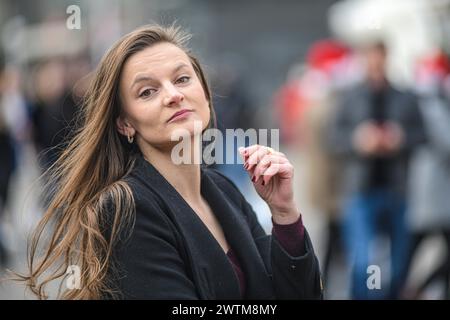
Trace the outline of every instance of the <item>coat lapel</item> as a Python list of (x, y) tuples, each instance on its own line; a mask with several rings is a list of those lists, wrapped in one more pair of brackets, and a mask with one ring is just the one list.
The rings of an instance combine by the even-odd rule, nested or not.
[(158, 195), (161, 201), (168, 210), (164, 210), (180, 232), (187, 248), (187, 254), (197, 286), (201, 289), (201, 298), (206, 299), (239, 299), (240, 295), (239, 283), (230, 261), (223, 250), (210, 232), (201, 220), (189, 205), (169, 182), (158, 172), (154, 166), (149, 163), (144, 159), (140, 158), (137, 165), (143, 170), (141, 179), (145, 179), (145, 183)]
[(267, 299), (272, 297), (271, 281), (263, 261), (251, 233), (251, 231), (240, 207), (238, 207), (229, 199), (229, 195), (218, 187), (217, 183), (206, 172), (202, 171), (202, 182), (201, 186), (203, 195), (210, 205), (214, 213), (218, 219), (223, 229), (230, 246), (236, 254), (243, 269), (246, 279), (247, 286), (246, 289), (246, 298), (251, 299)]

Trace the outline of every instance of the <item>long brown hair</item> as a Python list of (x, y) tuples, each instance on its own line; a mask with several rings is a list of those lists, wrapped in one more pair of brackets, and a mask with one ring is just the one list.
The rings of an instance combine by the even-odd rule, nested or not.
[[(117, 132), (115, 121), (120, 113), (119, 83), (123, 66), (129, 57), (142, 50), (157, 43), (164, 42), (174, 44), (186, 52), (201, 83), (210, 106), (212, 120), (214, 115), (210, 91), (204, 74), (198, 61), (185, 46), (191, 36), (177, 27), (173, 26), (146, 25), (124, 36), (110, 49), (100, 62), (86, 95), (80, 114), (80, 128), (64, 149), (56, 163), (50, 169), (50, 184), (53, 191), (48, 207), (31, 238), (28, 248), (28, 261), (29, 273), (20, 277), (41, 300), (47, 298), (45, 288), (48, 283), (56, 279), (63, 280), (67, 277), (66, 270), (73, 265), (79, 266), (81, 280), (81, 288), (61, 291), (61, 283), (58, 297), (66, 299), (97, 299), (117, 293), (110, 283), (110, 271), (113, 266), (112, 251), (120, 230), (131, 230), (134, 213), (134, 199), (130, 188), (123, 179), (132, 168), (138, 152), (137, 147), (131, 148), (124, 137)], [(106, 237), (103, 226), (109, 220), (108, 235)], [(49, 233), (49, 239), (45, 239)]]

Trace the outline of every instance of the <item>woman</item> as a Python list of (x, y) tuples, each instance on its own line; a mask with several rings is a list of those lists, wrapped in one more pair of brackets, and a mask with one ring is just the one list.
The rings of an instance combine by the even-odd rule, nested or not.
[[(255, 188), (271, 209), (275, 236), (271, 238), (264, 233), (253, 211), (233, 183), (215, 171), (192, 164), (176, 165), (171, 157), (172, 150), (179, 141), (171, 141), (171, 135), (177, 130), (185, 130), (193, 143), (193, 150), (182, 150), (192, 156), (198, 149), (194, 124), (200, 122), (205, 130), (213, 117), (210, 91), (199, 63), (184, 46), (188, 36), (175, 27), (145, 26), (123, 37), (103, 58), (91, 85), (83, 111), (83, 123), (78, 133), (55, 165), (55, 177), (59, 185), (47, 211), (37, 230), (30, 249), (30, 274), (26, 279), (31, 289), (41, 297), (45, 297), (43, 289), (46, 282), (64, 275), (68, 267), (78, 266), (82, 285), (72, 290), (65, 290), (63, 297), (71, 299), (123, 298), (166, 299), (226, 299), (321, 298), (319, 267), (309, 238), (303, 227), (300, 215), (294, 203), (292, 190), (293, 168), (284, 155), (268, 148), (256, 145), (241, 149), (247, 171), (252, 175)], [(36, 263), (34, 258), (44, 229), (50, 223), (53, 227), (50, 242), (45, 248), (44, 257)], [(54, 273), (40, 283), (38, 279), (50, 268)]]

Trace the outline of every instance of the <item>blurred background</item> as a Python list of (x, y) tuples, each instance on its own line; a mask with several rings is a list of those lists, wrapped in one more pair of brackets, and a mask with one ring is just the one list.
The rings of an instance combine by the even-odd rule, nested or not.
[[(296, 172), (296, 196), (322, 268), (326, 299), (449, 299), (450, 267), (450, 67), (450, 0), (304, 0), (190, 1), (172, 0), (94, 0), (90, 1), (48, 0), (0, 0), (0, 274), (6, 275), (5, 269), (26, 270), (26, 239), (43, 213), (42, 172), (56, 160), (59, 146), (68, 134), (93, 70), (107, 49), (122, 35), (141, 25), (153, 22), (169, 24), (175, 21), (194, 35), (189, 45), (204, 66), (212, 86), (219, 129), (280, 129), (280, 148), (294, 164)], [(267, 231), (271, 229), (270, 212), (256, 194), (240, 165), (221, 165), (217, 167), (230, 177), (246, 195)], [(34, 299), (21, 285), (9, 282), (0, 282), (0, 299)]]

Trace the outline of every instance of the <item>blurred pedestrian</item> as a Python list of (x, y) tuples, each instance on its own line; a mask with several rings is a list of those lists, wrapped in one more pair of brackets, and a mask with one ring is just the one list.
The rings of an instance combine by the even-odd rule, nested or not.
[(42, 171), (46, 170), (55, 163), (73, 127), (73, 122), (77, 107), (76, 100), (67, 81), (67, 70), (62, 60), (53, 58), (47, 61), (41, 62), (35, 67), (34, 80), (34, 84), (35, 94), (33, 106), (34, 139), (39, 157)]
[[(351, 283), (351, 296), (355, 299), (382, 298), (397, 298), (404, 279), (405, 261), (409, 243), (409, 238), (405, 220), (406, 201), (405, 192), (410, 155), (425, 138), (422, 119), (417, 106), (417, 99), (412, 94), (398, 91), (387, 81), (386, 70), (387, 48), (382, 42), (368, 44), (362, 51), (364, 57), (366, 76), (364, 83), (355, 86), (341, 96), (329, 133), (330, 148), (345, 161), (343, 176), (344, 208), (344, 237), (352, 268)], [(374, 251), (373, 247), (383, 230), (388, 233), (390, 240), (391, 279), (389, 292), (375, 290), (369, 291), (367, 286), (368, 266), (374, 263), (374, 254), (379, 253), (379, 249)]]
[(445, 253), (437, 268), (428, 275), (422, 283), (413, 285), (405, 292), (407, 298), (420, 298), (427, 286), (439, 279), (443, 285), (443, 299), (450, 299), (450, 167), (450, 60), (442, 50), (437, 50), (430, 55), (423, 58), (419, 63), (416, 80), (416, 87), (420, 96), (419, 105), (424, 121), (427, 137), (427, 144), (423, 145), (411, 161), (411, 175), (409, 183), (409, 199), (410, 205), (407, 222), (412, 234), (412, 242), (408, 257), (408, 271), (412, 270), (414, 260), (418, 249), (423, 240), (439, 234), (445, 242)]
[(335, 112), (338, 93), (351, 83), (350, 67), (353, 55), (349, 48), (339, 41), (332, 39), (326, 39), (314, 43), (307, 52), (307, 65), (302, 88), (305, 93), (305, 102), (309, 105), (305, 108), (303, 120), (300, 125), (302, 134), (305, 159), (305, 169), (308, 186), (306, 191), (312, 206), (322, 214), (326, 222), (327, 230), (323, 263), (323, 277), (326, 285), (328, 283), (329, 275), (333, 262), (339, 261), (343, 256), (344, 251), (341, 228), (342, 216), (341, 211), (340, 176), (342, 165), (328, 147), (327, 136), (330, 120)]

